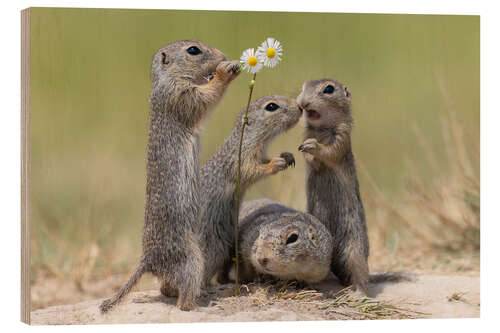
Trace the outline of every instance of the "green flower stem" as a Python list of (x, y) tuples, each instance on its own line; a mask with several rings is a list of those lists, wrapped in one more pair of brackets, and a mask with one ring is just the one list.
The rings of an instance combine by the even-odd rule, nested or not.
[(248, 117), (247, 117), (252, 95), (256, 77), (256, 73), (254, 73), (253, 78), (250, 83), (249, 88), (249, 95), (246, 109), (243, 120), (240, 139), (238, 155), (238, 169), (236, 191), (236, 214), (237, 218), (235, 226), (235, 253), (236, 275), (236, 282), (235, 287), (236, 295), (240, 296), (239, 275), (239, 218), (240, 196), (241, 170), (241, 161), (242, 149), (243, 137), (245, 128), (248, 123)]

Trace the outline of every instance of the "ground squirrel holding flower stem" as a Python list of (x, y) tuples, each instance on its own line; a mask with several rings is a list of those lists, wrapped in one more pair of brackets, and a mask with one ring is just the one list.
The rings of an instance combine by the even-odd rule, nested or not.
[(308, 212), (319, 219), (331, 232), (333, 239), (333, 251), (331, 267), (332, 271), (344, 285), (352, 285), (368, 295), (369, 270), (368, 263), (369, 247), (364, 210), (360, 194), (353, 153), (351, 147), (351, 133), (353, 121), (351, 114), (351, 93), (348, 87), (332, 79), (321, 79), (304, 82), (301, 94), (297, 98), (298, 105), (305, 111), (306, 125), (303, 142), (299, 147), (299, 151), (303, 151), (307, 164), (307, 206)]
[(100, 307), (102, 313), (106, 312), (123, 298), (138, 281), (144, 273), (150, 272), (162, 282), (162, 292), (172, 296), (178, 296), (177, 306), (182, 310), (192, 310), (195, 306), (195, 298), (200, 292), (204, 264), (197, 227), (199, 223), (199, 132), (202, 121), (221, 99), (229, 83), (239, 74), (239, 62), (227, 62), (224, 53), (199, 41), (187, 40), (172, 43), (158, 50), (153, 57), (151, 73), (152, 89), (150, 97), (149, 132), (147, 154), (147, 175), (145, 217), (143, 232), (143, 253), (136, 270), (126, 284), (111, 298), (103, 302)]
[[(234, 232), (237, 221), (236, 192), (238, 168), (238, 154), (241, 131), (245, 110), (244, 108), (237, 118), (233, 131), (225, 140), (219, 150), (206, 162), (201, 171), (202, 184), (201, 191), (201, 219), (202, 251), (205, 258), (205, 284), (209, 282), (216, 273), (224, 273), (218, 276), (225, 280), (234, 254)], [(280, 171), (295, 163), (292, 153), (284, 153), (269, 160), (266, 156), (266, 148), (276, 136), (285, 132), (297, 124), (302, 114), (294, 99), (275, 95), (261, 98), (251, 103), (248, 113), (248, 124), (243, 135), (240, 198), (243, 198), (245, 191), (253, 184), (267, 176), (275, 174)]]

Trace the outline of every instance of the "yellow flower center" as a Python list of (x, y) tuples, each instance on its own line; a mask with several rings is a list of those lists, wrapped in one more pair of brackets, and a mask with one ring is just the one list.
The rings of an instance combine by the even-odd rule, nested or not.
[(268, 48), (266, 53), (267, 57), (272, 59), (273, 58), (275, 57), (276, 53), (276, 52), (274, 48)]
[(258, 62), (257, 58), (253, 56), (250, 56), (248, 59), (248, 65), (250, 65), (252, 67), (256, 66)]

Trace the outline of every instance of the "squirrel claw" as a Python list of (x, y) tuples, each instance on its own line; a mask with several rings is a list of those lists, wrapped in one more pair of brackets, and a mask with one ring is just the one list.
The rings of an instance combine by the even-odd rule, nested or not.
[(284, 152), (280, 154), (280, 157), (284, 159), (288, 168), (290, 166), (295, 167), (295, 159), (292, 153), (286, 152)]
[(230, 82), (231, 81), (239, 75), (239, 71), (235, 70), (240, 66), (239, 62), (235, 61), (222, 61), (217, 65), (216, 72), (216, 76), (218, 76), (224, 81)]
[(285, 170), (288, 166), (288, 162), (282, 157), (274, 157), (271, 162), (272, 167), (271, 172), (271, 174), (275, 174), (278, 172)]
[(312, 138), (305, 140), (298, 148), (298, 149), (300, 152), (309, 153), (314, 153), (318, 148), (318, 143), (316, 139)]
[(237, 73), (241, 72), (241, 65), (239, 64), (234, 64), (232, 68), (232, 72), (236, 74)]

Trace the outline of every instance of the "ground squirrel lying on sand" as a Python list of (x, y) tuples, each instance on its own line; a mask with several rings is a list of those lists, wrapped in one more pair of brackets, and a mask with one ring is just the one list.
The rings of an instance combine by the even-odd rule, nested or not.
[(270, 275), (285, 280), (296, 280), (308, 283), (316, 283), (322, 281), (329, 274), (333, 246), (331, 234), (320, 221), (310, 214), (301, 212), (269, 199), (257, 199), (244, 202), (240, 210), (240, 232), (241, 254), (240, 279), (244, 282), (252, 281), (258, 274)]
[[(201, 171), (202, 184), (201, 193), (201, 219), (202, 251), (205, 258), (205, 283), (209, 282), (214, 275), (230, 267), (234, 244), (234, 230), (237, 219), (236, 198), (236, 191), (238, 167), (238, 151), (242, 125), (245, 110), (242, 110), (236, 121), (233, 131), (225, 140), (218, 151), (206, 162)], [(244, 132), (242, 151), (241, 180), (241, 199), (246, 190), (253, 184), (266, 176), (274, 174), (285, 169), (294, 162), (293, 155), (289, 153), (284, 153), (269, 160), (266, 156), (267, 147), (275, 137), (291, 128), (300, 120), (301, 112), (295, 100), (280, 96), (267, 96), (254, 101), (250, 106), (248, 113), (248, 119), (249, 123)], [(227, 278), (226, 271), (220, 277)]]
[(111, 298), (103, 302), (100, 307), (102, 312), (106, 312), (126, 295), (144, 273), (149, 272), (159, 278), (162, 284), (162, 292), (172, 296), (178, 296), (177, 306), (182, 310), (189, 310), (195, 308), (195, 298), (199, 294), (202, 281), (203, 267), (203, 257), (200, 249), (199, 230), (194, 230), (199, 224), (199, 158), (198, 135), (202, 121), (220, 100), (228, 85), (238, 74), (239, 62), (227, 62), (224, 53), (199, 41), (190, 40), (172, 43), (158, 50), (153, 57), (151, 73), (152, 87), (150, 98), (149, 131), (147, 154), (147, 177), (145, 215), (145, 221), (143, 231), (143, 254), (136, 270), (126, 284)]
[(351, 132), (353, 120), (351, 114), (351, 93), (348, 87), (332, 79), (319, 79), (305, 82), (301, 92), (297, 99), (298, 104), (304, 111), (307, 124), (304, 135), (304, 141), (299, 147), (299, 151), (303, 151), (307, 164), (307, 206), (308, 212), (318, 218), (327, 228), (331, 232), (333, 239), (333, 250), (331, 268), (332, 272), (337, 276), (342, 284), (355, 286), (368, 295), (369, 270), (368, 263), (369, 247), (364, 210), (360, 194), (353, 153), (351, 147)]

